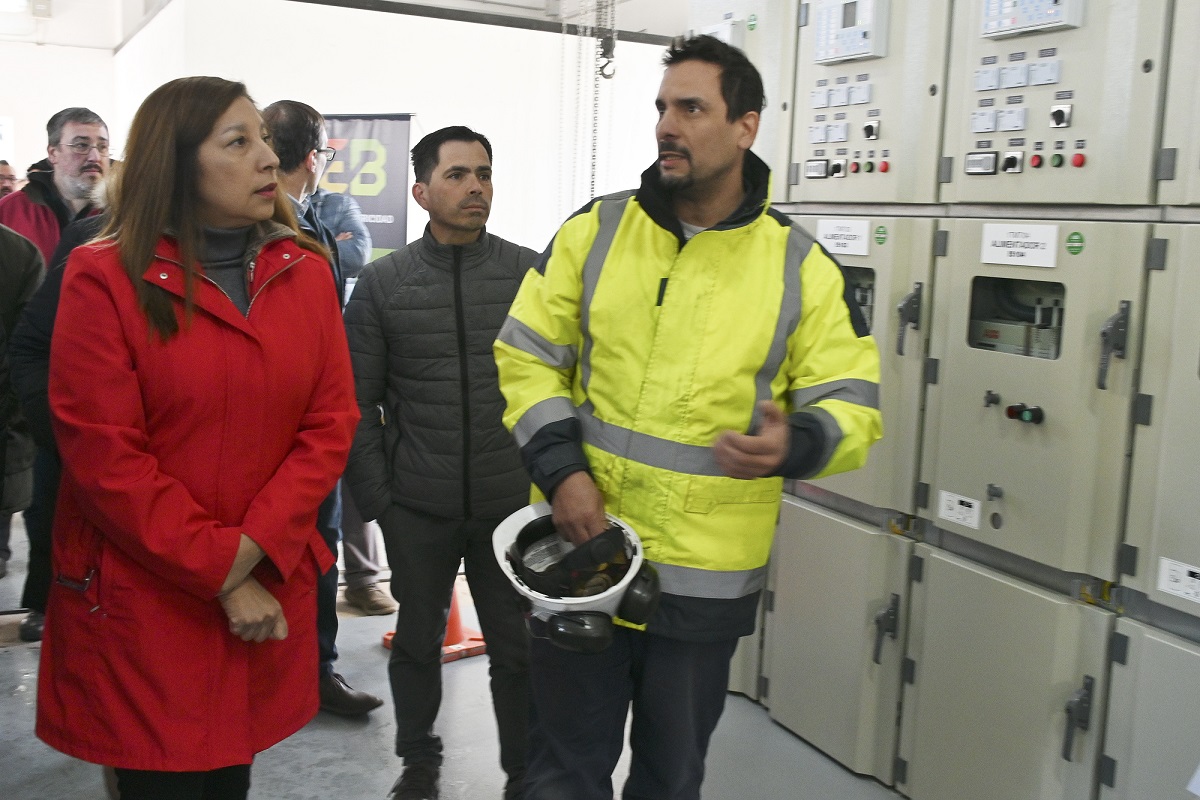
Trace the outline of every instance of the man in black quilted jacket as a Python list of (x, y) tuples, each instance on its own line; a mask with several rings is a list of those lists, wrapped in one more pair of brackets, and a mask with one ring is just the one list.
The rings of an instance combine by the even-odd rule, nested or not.
[(519, 598), (492, 555), (491, 535), (501, 520), (528, 503), (530, 483), (515, 443), (501, 423), (504, 405), (491, 348), (525, 273), (536, 263), (537, 254), (486, 232), (492, 199), (492, 149), (486, 137), (458, 125), (429, 134), (413, 148), (414, 198), (431, 218), (422, 238), (366, 266), (344, 311), (362, 420), (357, 431), (344, 478), (364, 518), (379, 521), (393, 575), (391, 587), (400, 608), (388, 667), (397, 723), (396, 750), (405, 766), (391, 793), (396, 800), (436, 799), (443, 746), (433, 729), (441, 698), (441, 652), (457, 570), (463, 561), (490, 660), (491, 693), (499, 730), (501, 765), (507, 776), (505, 800), (522, 797), (528, 700), (528, 643)]

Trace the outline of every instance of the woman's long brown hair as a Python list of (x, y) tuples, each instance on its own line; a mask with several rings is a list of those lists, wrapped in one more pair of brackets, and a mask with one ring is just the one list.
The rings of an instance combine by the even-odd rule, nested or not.
[[(167, 82), (149, 95), (135, 114), (126, 146), (123, 170), (112, 193), (111, 218), (102, 237), (115, 239), (123, 266), (137, 292), (139, 303), (153, 330), (165, 341), (178, 332), (180, 326), (172, 294), (142, 279), (160, 241), (166, 234), (177, 240), (185, 281), (185, 319), (191, 318), (202, 227), (198, 218), (198, 151), (203, 141), (211, 134), (218, 119), (238, 98), (250, 99), (244, 84), (213, 77), (187, 77)], [(298, 231), (295, 215), (282, 188), (277, 193), (273, 219), (297, 231), (299, 244), (328, 258), (328, 252), (322, 246)]]

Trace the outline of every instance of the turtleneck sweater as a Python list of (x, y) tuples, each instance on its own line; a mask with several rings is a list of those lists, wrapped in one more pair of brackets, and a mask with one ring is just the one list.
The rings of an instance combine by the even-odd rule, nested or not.
[(200, 261), (206, 276), (220, 287), (244, 316), (248, 313), (250, 303), (247, 286), (245, 257), (249, 236), (253, 226), (237, 228), (204, 228), (202, 232)]

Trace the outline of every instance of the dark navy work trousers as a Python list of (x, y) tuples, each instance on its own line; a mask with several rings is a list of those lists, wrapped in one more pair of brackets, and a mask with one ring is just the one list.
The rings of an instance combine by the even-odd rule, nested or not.
[(613, 800), (611, 774), (623, 750), (624, 728), (631, 703), (633, 711), (630, 738), (632, 753), (631, 772), (622, 794), (623, 800), (695, 800), (699, 798), (709, 740), (724, 709), (731, 659), (737, 644), (736, 638), (715, 642), (688, 642), (618, 627), (612, 644), (600, 654), (578, 654), (559, 648), (543, 638), (533, 639), (531, 665), (532, 705), (530, 747), (527, 763), (525, 800)]

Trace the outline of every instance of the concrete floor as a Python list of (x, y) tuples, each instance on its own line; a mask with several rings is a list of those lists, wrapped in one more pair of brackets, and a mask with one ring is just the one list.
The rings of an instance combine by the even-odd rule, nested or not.
[[(901, 796), (873, 780), (854, 775), (772, 721), (763, 707), (739, 695), (731, 695), (710, 749), (704, 795), (707, 800), (898, 800)], [(18, 642), (15, 628), (23, 615), (3, 612), (19, 605), (27, 547), (23, 529), (15, 518), (9, 575), (0, 581), (0, 800), (49, 800), (106, 797), (99, 767), (56, 753), (33, 736), (39, 645)], [(258, 756), (250, 796), (256, 800), (329, 800), (333, 798), (385, 798), (401, 767), (391, 750), (394, 730), (390, 700), (363, 720), (349, 720), (322, 713), (295, 735)], [(451, 662), (444, 667), (444, 700), (437, 728), (445, 743), (442, 800), (483, 800), (500, 797), (503, 784), (487, 682), (486, 656)], [(389, 698), (386, 671), (387, 653), (380, 640), (392, 626), (391, 617), (365, 617), (343, 604), (338, 642), (340, 657), (337, 668), (352, 686)], [(618, 789), (628, 768), (626, 755), (613, 779)], [(470, 607), (463, 609), (464, 623), (472, 624)]]

